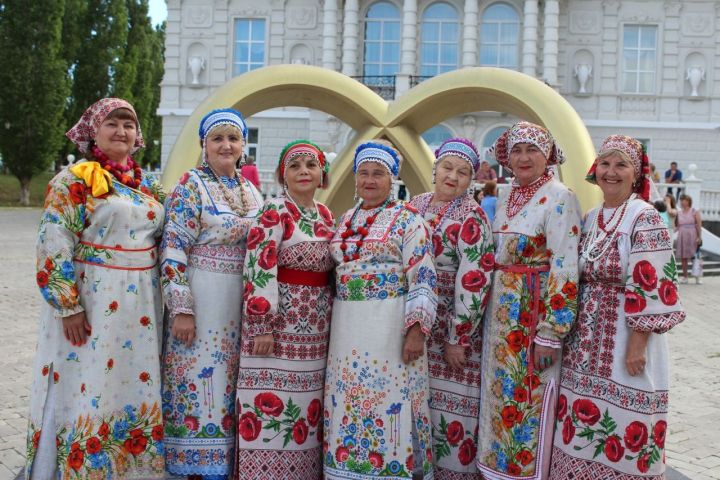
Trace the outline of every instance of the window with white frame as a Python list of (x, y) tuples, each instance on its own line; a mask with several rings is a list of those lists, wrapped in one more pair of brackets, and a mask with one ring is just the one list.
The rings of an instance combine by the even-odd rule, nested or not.
[(431, 149), (433, 150), (437, 148), (444, 142), (449, 139), (453, 137), (452, 131), (444, 125), (439, 124), (434, 126), (422, 133), (422, 137)]
[(245, 146), (245, 154), (254, 158), (255, 160), (255, 164), (258, 165), (259, 163), (258, 151), (259, 135), (259, 128), (248, 128), (248, 133), (247, 140)]
[(234, 41), (233, 75), (236, 76), (261, 67), (265, 66), (266, 46), (266, 23), (265, 19), (256, 19), (240, 18), (235, 20)]
[(650, 94), (655, 93), (655, 84), (657, 65), (657, 26), (651, 25), (624, 25), (623, 30), (622, 92), (627, 93)]
[(519, 43), (520, 21), (517, 11), (509, 5), (504, 3), (495, 3), (487, 8), (483, 13), (480, 29), (480, 66), (492, 66), (513, 69), (517, 69), (519, 65)]
[(458, 17), (458, 13), (454, 7), (444, 2), (438, 2), (431, 5), (424, 11), (421, 24), (420, 71), (420, 76), (433, 76), (453, 70), (458, 69), (460, 32)]
[[(401, 31), (401, 25), (400, 14), (396, 6), (388, 2), (378, 2), (369, 7), (365, 20), (364, 47), (364, 64), (363, 75), (367, 77), (384, 76), (393, 76), (399, 71)], [(372, 80), (366, 79), (366, 83)]]

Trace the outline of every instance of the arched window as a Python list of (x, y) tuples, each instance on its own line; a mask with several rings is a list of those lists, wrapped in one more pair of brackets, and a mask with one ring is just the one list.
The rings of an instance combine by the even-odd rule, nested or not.
[[(364, 76), (394, 76), (399, 70), (401, 26), (400, 14), (396, 6), (388, 2), (381, 1), (374, 4), (368, 9), (365, 20), (364, 45)], [(366, 79), (367, 83), (372, 79)]]
[(518, 13), (509, 5), (502, 3), (496, 3), (487, 8), (483, 13), (480, 31), (480, 65), (517, 69), (519, 65), (519, 29), (520, 25)]
[(486, 133), (482, 140), (481, 155), (481, 160), (488, 161), (493, 169), (495, 169), (498, 176), (503, 176), (502, 167), (498, 165), (494, 157), (488, 154), (488, 152), (495, 142), (510, 126), (500, 126), (492, 129)]
[(422, 137), (431, 149), (435, 149), (438, 147), (446, 140), (453, 137), (453, 135), (450, 129), (442, 125), (436, 125), (422, 133)]
[(439, 2), (431, 5), (425, 10), (422, 17), (421, 32), (420, 76), (433, 76), (453, 70), (458, 69), (460, 31), (457, 10), (449, 4)]

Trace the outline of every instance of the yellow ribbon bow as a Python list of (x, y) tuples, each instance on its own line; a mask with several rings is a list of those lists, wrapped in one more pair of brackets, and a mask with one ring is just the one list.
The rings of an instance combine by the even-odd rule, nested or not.
[(87, 162), (82, 162), (70, 168), (71, 172), (84, 181), (86, 185), (92, 189), (92, 195), (95, 197), (99, 197), (109, 192), (113, 176), (101, 166), (98, 162), (92, 161), (85, 161)]

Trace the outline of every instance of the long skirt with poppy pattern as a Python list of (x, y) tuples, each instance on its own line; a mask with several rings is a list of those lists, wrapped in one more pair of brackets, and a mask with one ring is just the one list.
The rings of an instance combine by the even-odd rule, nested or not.
[(559, 362), (542, 371), (532, 361), (532, 344), (560, 349), (575, 319), (577, 310), (578, 276), (577, 261), (580, 230), (580, 208), (575, 195), (554, 178), (539, 188), (526, 204), (513, 216), (508, 215), (507, 194), (501, 195), (493, 227), (496, 250), (496, 269), (483, 334), (481, 397), (477, 464), (485, 479), (546, 479), (549, 468), (558, 380), (560, 367)]
[[(82, 180), (66, 170), (56, 176), (49, 185), (38, 237), (37, 283), (47, 303), (42, 312), (31, 396), (26, 475), (30, 478), (162, 478), (164, 474), (163, 433), (161, 414), (159, 357), (162, 323), (156, 242), (162, 230), (164, 212), (157, 184), (145, 175), (138, 191), (116, 182), (112, 182), (112, 192), (96, 199)], [(84, 345), (74, 345), (64, 337), (62, 317), (84, 312), (92, 329)]]
[[(329, 252), (329, 239), (333, 236), (334, 220), (328, 208), (317, 203), (317, 210), (301, 213), (292, 201), (280, 196), (266, 202), (248, 236), (248, 250), (244, 271), (244, 310), (237, 393), (238, 439), (237, 478), (261, 480), (317, 480), (322, 478), (322, 401), (331, 314), (332, 299), (329, 276), (334, 264)], [(253, 356), (254, 336), (272, 334), (274, 339), (273, 352), (268, 356)]]
[[(577, 323), (567, 338), (564, 350), (551, 473), (552, 480), (579, 479), (603, 479), (616, 480), (665, 479), (664, 451), (667, 428), (668, 394), (668, 349), (664, 333), (685, 318), (677, 291), (677, 272), (669, 233), (660, 216), (650, 204), (638, 199), (631, 201), (616, 236), (605, 239), (598, 248), (607, 247), (603, 255), (592, 262), (581, 257), (580, 309)], [(650, 332), (646, 349), (646, 366), (640, 374), (630, 377), (625, 364), (627, 345), (633, 331)], [(580, 248), (588, 248), (589, 238), (587, 232), (598, 214), (596, 210), (588, 213)]]
[[(482, 332), (481, 320), (488, 300), (494, 266), (494, 251), (492, 231), (485, 215), (471, 195), (462, 195), (449, 204), (430, 204), (434, 194), (426, 193), (414, 197), (411, 202), (430, 224), (438, 283), (437, 321), (428, 340), (428, 356), (430, 379), (430, 403), (434, 450), (434, 472), (436, 480), (476, 480), (481, 478), (475, 463), (477, 448)], [(467, 363), (463, 369), (454, 369), (445, 362), (444, 349), (446, 344), (465, 346)]]
[[(165, 226), (161, 248), (161, 277), (169, 318), (164, 339), (163, 366), (163, 416), (165, 423), (166, 470), (175, 475), (201, 475), (207, 478), (227, 477), (232, 473), (235, 448), (235, 387), (239, 358), (242, 281), (242, 272), (248, 232), (261, 203), (260, 195), (246, 179), (219, 178), (233, 194), (240, 196), (240, 190), (244, 189), (247, 212), (242, 216), (232, 209), (219, 188), (218, 181), (204, 164), (182, 175), (168, 200)], [(178, 313), (193, 313), (195, 318), (196, 336), (190, 347), (171, 336), (172, 322)]]

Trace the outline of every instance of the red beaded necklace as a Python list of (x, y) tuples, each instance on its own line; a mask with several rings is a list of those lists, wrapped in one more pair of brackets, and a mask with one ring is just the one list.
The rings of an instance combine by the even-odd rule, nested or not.
[[(126, 166), (113, 161), (101, 150), (95, 145), (92, 148), (93, 155), (103, 168), (109, 172), (121, 183), (131, 188), (137, 189), (140, 186), (142, 178), (142, 172), (140, 166), (128, 155)], [(126, 172), (133, 170), (133, 176), (126, 174)]]
[[(618, 214), (620, 219), (623, 219), (628, 203), (627, 201), (623, 203), (621, 208), (616, 208), (613, 212), (610, 218), (606, 224), (604, 220), (604, 208), (600, 207), (597, 219), (598, 227), (602, 230), (609, 235), (613, 233), (617, 229), (621, 222), (622, 221), (613, 222)], [(610, 225), (613, 227), (607, 230), (605, 229)]]
[(506, 205), (506, 214), (508, 218), (512, 218), (523, 209), (539, 189), (552, 178), (550, 174), (545, 173), (536, 180), (530, 184), (525, 186), (513, 185)]
[[(431, 228), (431, 234), (434, 235), (440, 227), (445, 216), (462, 202), (464, 195), (462, 195), (457, 197), (453, 200), (445, 204), (436, 215), (435, 217), (428, 221), (428, 223)], [(422, 212), (423, 218), (430, 207), (434, 199), (434, 194), (428, 202), (426, 207)]]
[[(356, 260), (360, 259), (359, 252), (364, 243), (364, 238), (369, 234), (369, 228), (374, 222), (378, 214), (384, 209), (392, 204), (389, 198), (369, 216), (365, 220), (363, 225), (354, 229), (352, 224), (359, 211), (362, 207), (362, 202), (355, 210), (350, 219), (345, 222), (346, 230), (341, 235), (342, 240), (340, 248), (343, 253), (343, 261), (347, 263), (351, 260)], [(355, 235), (360, 235), (360, 237), (357, 241), (355, 250), (351, 255), (348, 251), (347, 239)]]

